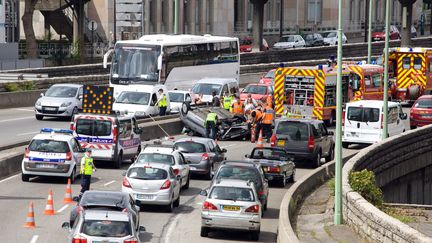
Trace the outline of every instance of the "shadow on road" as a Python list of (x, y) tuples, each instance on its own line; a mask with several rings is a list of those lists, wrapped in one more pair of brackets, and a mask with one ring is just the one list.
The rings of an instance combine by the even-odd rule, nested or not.
[[(236, 231), (220, 230), (216, 230), (218, 231), (213, 231), (209, 232), (209, 238), (216, 239), (222, 239), (226, 240), (243, 242), (248, 241), (252, 241), (250, 238), (250, 233), (245, 231)], [(273, 232), (261, 231), (260, 234), (259, 242), (275, 242), (277, 237), (276, 233)]]
[(181, 196), (191, 196), (198, 195), (200, 193), (201, 189), (199, 188), (194, 187), (190, 187), (187, 189), (183, 189), (181, 192)]

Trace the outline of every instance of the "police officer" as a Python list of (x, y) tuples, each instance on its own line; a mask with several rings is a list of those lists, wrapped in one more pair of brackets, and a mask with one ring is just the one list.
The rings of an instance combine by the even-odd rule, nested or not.
[(96, 167), (94, 166), (93, 159), (91, 156), (92, 152), (91, 149), (87, 149), (85, 153), (85, 155), (81, 160), (80, 172), (81, 174), (81, 190), (79, 196), (80, 200), (84, 192), (90, 189), (91, 178), (93, 171), (96, 171)]
[(217, 120), (217, 115), (215, 112), (211, 111), (212, 112), (208, 113), (206, 120), (204, 123), (204, 125), (206, 129), (206, 136), (207, 138), (211, 138), (214, 140), (216, 137), (217, 128), (216, 130)]
[(167, 105), (167, 101), (166, 94), (164, 94), (163, 89), (159, 89), (158, 91), (160, 96), (158, 101), (157, 102), (159, 109), (159, 116), (164, 116), (166, 115)]
[(230, 110), (233, 99), (233, 97), (228, 94), (226, 94), (224, 95), (223, 104), (223, 108), (228, 111)]

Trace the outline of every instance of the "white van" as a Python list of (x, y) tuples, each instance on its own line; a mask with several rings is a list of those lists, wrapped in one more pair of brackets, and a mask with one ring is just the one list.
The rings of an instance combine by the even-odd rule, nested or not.
[[(375, 100), (361, 100), (355, 102), (347, 103), (344, 116), (343, 134), (342, 143), (343, 148), (347, 148), (351, 144), (372, 144), (381, 141), (383, 136), (383, 101)], [(388, 102), (388, 135), (391, 136), (399, 134), (406, 131), (406, 129), (403, 121), (407, 119), (407, 114), (403, 112), (401, 105), (395, 102)]]
[(170, 101), (167, 88), (163, 85), (129, 85), (126, 90), (122, 91), (118, 96), (113, 104), (113, 110), (124, 114), (133, 115), (137, 118), (141, 118), (150, 116), (154, 116), (159, 114), (159, 110), (156, 103), (159, 98), (158, 90), (162, 89), (167, 98), (167, 110), (166, 112), (168, 115), (171, 109), (170, 105)]
[(220, 98), (221, 95), (225, 94), (232, 95), (239, 94), (239, 82), (235, 79), (210, 78), (205, 78), (200, 80), (192, 87), (191, 94), (194, 99), (200, 94), (204, 95), (203, 96), (202, 102), (211, 102), (213, 98), (211, 93), (216, 90), (216, 96)]

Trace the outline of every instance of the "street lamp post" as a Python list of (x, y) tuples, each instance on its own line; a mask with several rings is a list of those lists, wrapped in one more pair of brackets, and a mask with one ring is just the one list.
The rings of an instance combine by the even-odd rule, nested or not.
[(343, 26), (342, 11), (342, 0), (338, 0), (338, 36), (337, 59), (337, 82), (336, 89), (337, 93), (336, 97), (336, 135), (335, 158), (336, 162), (335, 167), (335, 207), (334, 224), (338, 225), (342, 224), (342, 145), (341, 141), (342, 137), (342, 105), (343, 107), (342, 98), (342, 30)]
[(369, 11), (368, 28), (368, 60), (367, 60), (370, 65), (371, 62), (372, 44), (372, 18), (373, 6), (374, 0), (369, 0)]
[(179, 32), (179, 3), (180, 5), (179, 0), (174, 0), (174, 10), (175, 8), (174, 13), (174, 34), (178, 34)]
[(383, 126), (382, 137), (383, 139), (387, 138), (388, 134), (388, 81), (389, 75), (388, 71), (389, 65), (388, 63), (389, 59), (388, 53), (389, 45), (389, 38), (390, 16), (390, 0), (386, 0), (385, 27), (385, 38), (384, 59), (384, 94), (383, 99), (384, 103), (383, 108)]

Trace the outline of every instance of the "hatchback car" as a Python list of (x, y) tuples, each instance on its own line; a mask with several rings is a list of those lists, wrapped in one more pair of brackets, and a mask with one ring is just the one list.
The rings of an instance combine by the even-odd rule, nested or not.
[(276, 121), (274, 133), (271, 139), (271, 145), (283, 148), (291, 155), (294, 155), (294, 162), (301, 162), (305, 160), (311, 163), (312, 166), (317, 167), (321, 166), (321, 158), (324, 157), (326, 162), (333, 160), (334, 156), (334, 145), (333, 132), (328, 131), (323, 121), (307, 119), (293, 119), (289, 118), (287, 119), (283, 119)]
[(180, 176), (175, 176), (174, 172), (170, 165), (158, 163), (133, 163), (125, 174), (122, 184), (122, 191), (132, 194), (135, 200), (139, 201), (141, 205), (149, 204), (166, 206), (167, 212), (172, 212), (173, 208), (179, 206), (180, 200)]
[(79, 214), (87, 210), (100, 210), (119, 211), (130, 212), (136, 229), (137, 231), (139, 227), (139, 217), (140, 207), (136, 204), (134, 200), (129, 193), (110, 191), (101, 191), (91, 190), (84, 193), (81, 199), (75, 207), (73, 207), (70, 213), (70, 225), (74, 225), (74, 223)]
[(259, 199), (253, 182), (249, 181), (222, 179), (224, 180), (218, 180), (208, 191), (202, 191), (200, 194), (207, 197), (202, 206), (201, 219), (201, 231), (200, 235), (203, 237), (207, 237), (210, 230), (220, 229), (239, 230), (245, 230), (251, 232), (250, 237), (251, 235), (252, 240), (259, 240), (260, 231), (262, 206)]
[(213, 179), (212, 184), (215, 184), (218, 180), (231, 179), (237, 179), (247, 181), (249, 180), (253, 182), (259, 198), (264, 210), (268, 209), (267, 208), (269, 190), (268, 181), (265, 176), (262, 166), (258, 163), (251, 162), (247, 161), (224, 161), (219, 168)]
[(259, 83), (262, 84), (266, 84), (273, 85), (274, 83), (274, 81), (276, 69), (272, 69), (268, 71), (265, 75), (260, 78)]
[(432, 124), (432, 95), (423, 95), (417, 99), (411, 108), (410, 113), (410, 127), (411, 129), (415, 129), (415, 128), (427, 125)]
[(324, 40), (322, 35), (318, 33), (310, 33), (308, 34), (303, 34), (302, 36), (305, 41), (306, 47), (321, 46), (325, 45), (324, 44)]
[(139, 234), (145, 232), (145, 228), (141, 225), (138, 231), (135, 230), (133, 220), (129, 212), (124, 212), (100, 210), (88, 210), (79, 215), (73, 226), (68, 222), (62, 223), (62, 228), (69, 230), (68, 242), (78, 243), (97, 242), (133, 243), (137, 243), (141, 242), (140, 239)]
[(283, 35), (279, 41), (280, 42), (275, 43), (273, 47), (275, 49), (283, 49), (296, 48), (305, 47), (306, 45), (305, 41), (302, 37), (301, 35), (285, 35), (284, 37)]
[[(324, 43), (324, 45), (337, 45), (338, 43), (338, 31), (331, 31), (323, 33)], [(348, 43), (347, 37), (346, 37), (344, 33), (342, 33), (342, 44), (344, 44)]]
[[(384, 26), (377, 26), (374, 30), (372, 34), (372, 41), (384, 41), (385, 39), (385, 30)], [(390, 40), (395, 40), (400, 39), (400, 35), (399, 31), (396, 26), (392, 25), (390, 25), (389, 34)]]
[(174, 142), (174, 149), (180, 151), (186, 160), (192, 174), (198, 174), (203, 175), (210, 180), (214, 174), (214, 172), (218, 167), (218, 166), (225, 158), (226, 149), (221, 149), (218, 145), (213, 139), (197, 137), (180, 138)]
[(241, 91), (240, 96), (241, 101), (245, 101), (250, 93), (252, 99), (256, 100), (260, 100), (264, 98), (267, 98), (267, 96), (272, 95), (273, 91), (273, 86), (270, 84), (249, 84)]
[(184, 102), (188, 102), (191, 103), (192, 101), (191, 95), (189, 91), (175, 90), (171, 90), (167, 92), (170, 100), (171, 110), (171, 112), (169, 113), (175, 114), (180, 112), (181, 107)]
[(74, 114), (78, 113), (78, 110), (82, 108), (83, 85), (79, 84), (53, 84), (45, 93), (41, 93), (41, 97), (36, 101), (35, 106), (35, 116), (37, 120), (41, 120), (45, 117), (60, 117), (67, 118), (71, 119)]

